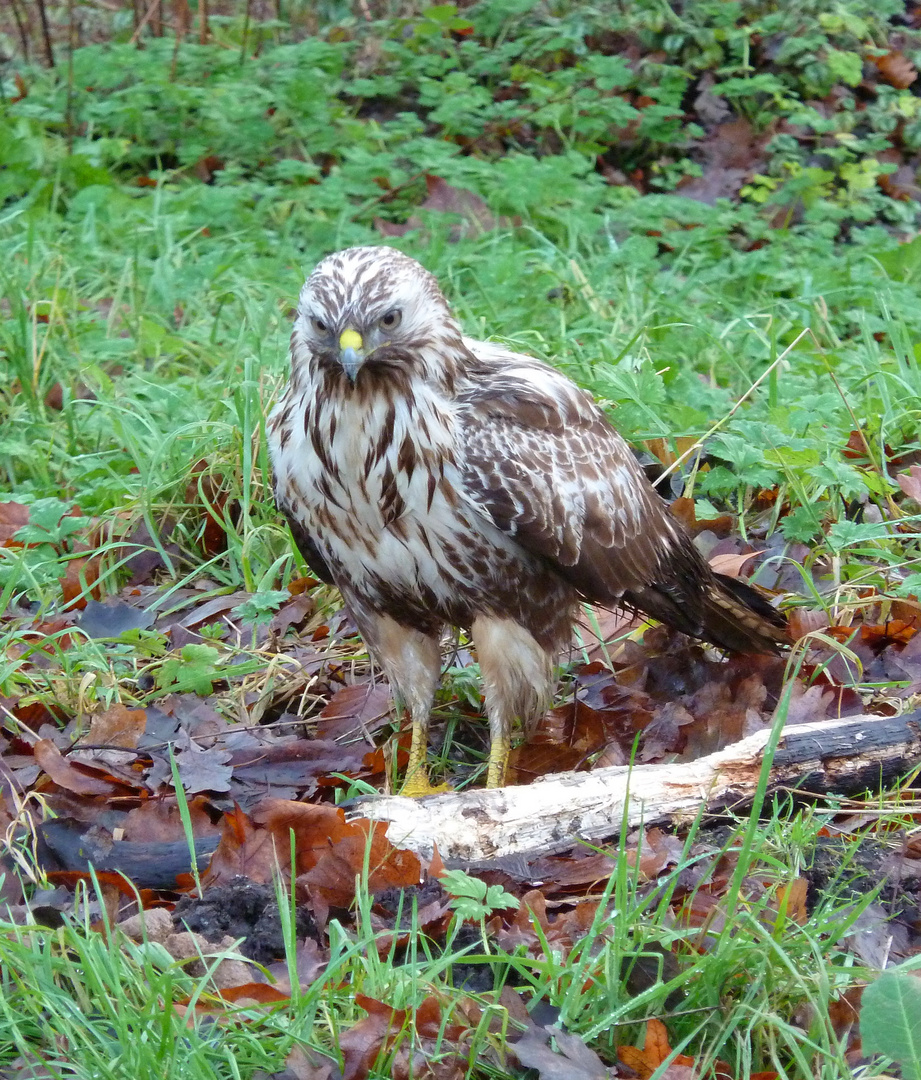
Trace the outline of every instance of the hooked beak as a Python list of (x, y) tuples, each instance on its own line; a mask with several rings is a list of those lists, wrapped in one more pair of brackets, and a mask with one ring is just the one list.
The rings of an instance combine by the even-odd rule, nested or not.
[(350, 381), (354, 384), (359, 369), (365, 359), (363, 341), (361, 335), (353, 329), (346, 329), (339, 336), (340, 362)]

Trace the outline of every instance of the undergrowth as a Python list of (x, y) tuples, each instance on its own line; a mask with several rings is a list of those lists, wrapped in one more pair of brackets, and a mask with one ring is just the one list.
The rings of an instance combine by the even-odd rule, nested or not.
[[(701, 522), (731, 511), (744, 537), (774, 538), (773, 561), (796, 559), (808, 601), (846, 609), (866, 596), (913, 597), (921, 585), (912, 502), (903, 499), (891, 464), (913, 459), (921, 410), (921, 246), (917, 199), (900, 170), (917, 168), (921, 123), (917, 81), (892, 69), (896, 53), (911, 69), (921, 45), (900, 1), (809, 3), (573, 4), (489, 1), (386, 13), (381, 5), (292, 7), (289, 19), (245, 30), (241, 11), (213, 20), (209, 44), (144, 36), (139, 50), (116, 19), (106, 41), (59, 53), (55, 70), (11, 60), (0, 75), (0, 502), (29, 506), (29, 523), (0, 554), (0, 694), (50, 702), (62, 718), (177, 691), (209, 692), (236, 657), (222, 646), (219, 620), (176, 657), (164, 635), (139, 626), (104, 644), (33, 624), (89, 597), (115, 595), (130, 575), (129, 557), (155, 550), (165, 570), (159, 612), (187, 591), (246, 594), (254, 629), (304, 571), (271, 504), (263, 420), (283, 381), (293, 306), (305, 274), (330, 249), (388, 240), (420, 259), (438, 277), (469, 334), (499, 338), (558, 365), (602, 400), (620, 431), (636, 445), (664, 440), (668, 459), (720, 424), (679, 472), (671, 492), (689, 494)], [(866, 972), (842, 945), (865, 900), (827, 895), (804, 922), (767, 923), (748, 907), (711, 942), (674, 925), (667, 903), (682, 868), (645, 893), (623, 858), (609, 881), (609, 907), (571, 953), (432, 952), (414, 928), (406, 954), (379, 953), (369, 912), (360, 908), (354, 929), (331, 928), (334, 968), (301, 994), (295, 1011), (242, 1010), (217, 1036), (206, 1015), (163, 1008), (165, 1002), (204, 1000), (211, 988), (150, 947), (114, 949), (85, 926), (2, 928), (2, 1059), (39, 1053), (55, 1074), (142, 1076), (243, 1076), (276, 1068), (295, 1040), (332, 1052), (340, 1032), (358, 1019), (356, 991), (412, 1010), (434, 986), (450, 1000), (453, 964), (480, 965), (547, 1001), (610, 1062), (615, 1046), (640, 1041), (640, 1021), (673, 1010), (673, 1044), (708, 1067), (722, 1059), (740, 1076), (771, 1068), (787, 1078), (837, 1078), (849, 1070), (828, 1004)], [(691, 957), (680, 982), (626, 990), (622, 963), (653, 944)], [(756, 838), (758, 866), (790, 866), (787, 820), (777, 814)], [(471, 1076), (504, 1076), (501, 1042), (483, 1026), (470, 1043)], [(447, 207), (425, 206), (434, 179), (449, 185)], [(805, 850), (824, 821), (796, 825)], [(335, 602), (321, 591), (317, 626)], [(715, 181), (736, 169), (733, 188)]]

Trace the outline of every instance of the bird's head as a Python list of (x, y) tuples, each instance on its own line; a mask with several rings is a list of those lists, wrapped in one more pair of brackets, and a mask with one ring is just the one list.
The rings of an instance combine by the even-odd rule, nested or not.
[(416, 261), (391, 247), (355, 247), (331, 254), (318, 264), (301, 290), (292, 343), (292, 359), (295, 369), (301, 364), (312, 364), (343, 386), (367, 386), (404, 377), (448, 384), (454, 380), (453, 366), (464, 351), (459, 328), (434, 277)]

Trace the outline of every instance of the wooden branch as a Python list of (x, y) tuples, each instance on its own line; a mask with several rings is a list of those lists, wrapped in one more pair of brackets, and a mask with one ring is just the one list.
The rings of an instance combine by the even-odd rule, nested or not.
[(55, 68), (55, 61), (45, 3), (45, 0), (37, 0), (38, 4), (39, 18), (46, 60), (50, 68)]
[(20, 13), (18, 6), (18, 0), (10, 0), (10, 4), (17, 27), (23, 52), (23, 57), (28, 62), (30, 58), (30, 48), (29, 35), (26, 27), (26, 23)]
[[(660, 822), (691, 823), (705, 806), (706, 815), (746, 808), (755, 794), (769, 731), (765, 730), (696, 761), (599, 769), (593, 772), (555, 774), (526, 786), (471, 790), (416, 799), (396, 796), (355, 800), (352, 814), (390, 823), (386, 833), (393, 844), (429, 856), (435, 844), (446, 863), (475, 863), (507, 857), (565, 850), (581, 840), (596, 842), (615, 838), (622, 828)], [(769, 774), (769, 793), (795, 791), (798, 795), (855, 794), (889, 785), (921, 762), (921, 710), (901, 717), (864, 716), (786, 727)]]

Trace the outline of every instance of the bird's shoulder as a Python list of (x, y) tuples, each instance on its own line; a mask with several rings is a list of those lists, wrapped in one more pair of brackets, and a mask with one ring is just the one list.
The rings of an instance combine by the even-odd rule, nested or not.
[(457, 396), (461, 418), (472, 430), (491, 425), (509, 434), (515, 430), (525, 433), (540, 434), (552, 440), (564, 435), (574, 440), (602, 445), (607, 454), (632, 456), (626, 443), (588, 392), (582, 389), (562, 372), (528, 355), (516, 352), (497, 343), (465, 339), (465, 344), (472, 358)]

